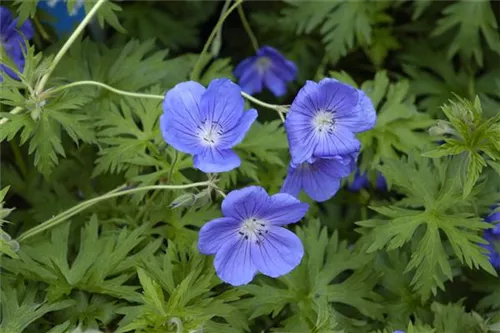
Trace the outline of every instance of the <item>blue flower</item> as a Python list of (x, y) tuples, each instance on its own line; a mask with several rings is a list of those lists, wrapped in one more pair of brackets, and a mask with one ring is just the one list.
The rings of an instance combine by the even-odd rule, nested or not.
[(489, 242), (489, 244), (482, 244), (482, 246), (488, 250), (489, 254), (489, 259), (491, 263), (496, 269), (500, 269), (500, 212), (496, 212), (489, 215), (485, 220), (486, 222), (493, 223), (497, 223), (493, 228), (485, 230), (483, 236), (485, 240)]
[(298, 93), (291, 106), (285, 123), (292, 160), (296, 165), (307, 161), (312, 157), (329, 157), (350, 154), (360, 149), (360, 143), (353, 134), (371, 129), (376, 123), (376, 114), (373, 104), (364, 92), (336, 80), (326, 78), (317, 83), (308, 80), (305, 85)]
[[(368, 178), (367, 173), (361, 174), (359, 169), (358, 169), (352, 182), (348, 187), (349, 191), (358, 192), (363, 188), (368, 190), (371, 186), (370, 180)], [(387, 191), (387, 183), (385, 177), (381, 173), (377, 171), (377, 177), (376, 181), (375, 188), (380, 191)]]
[(269, 46), (264, 46), (258, 50), (256, 55), (246, 59), (237, 66), (234, 72), (235, 76), (239, 79), (239, 84), (245, 93), (252, 94), (261, 92), (264, 85), (277, 97), (283, 96), (286, 92), (286, 86), (288, 82), (295, 79), (297, 72), (297, 68), (293, 62), (288, 60), (277, 50)]
[(307, 203), (302, 203), (289, 194), (281, 193), (269, 196), (262, 187), (251, 186), (240, 190), (235, 190), (229, 193), (222, 203), (221, 209), (224, 217), (217, 218), (207, 223), (200, 229), (198, 247), (201, 253), (210, 255), (215, 254), (214, 266), (220, 279), (230, 284), (237, 286), (249, 283), (258, 272), (274, 278), (288, 273), (299, 264), (303, 256), (304, 250), (300, 239), (293, 233), (282, 226), (297, 222), (304, 217), (309, 207)]
[(357, 152), (348, 155), (329, 157), (331, 158), (311, 158), (307, 161), (300, 164), (290, 163), (287, 176), (282, 186), (281, 191), (297, 197), (303, 188), (309, 197), (316, 201), (320, 202), (328, 200), (336, 194), (340, 187), (342, 178), (348, 176), (354, 169), (356, 164)]
[[(17, 26), (18, 22), (17, 18), (14, 19), (10, 11), (6, 7), (0, 6), (0, 43), (9, 57), (15, 64), (20, 72), (24, 72), (25, 58), (23, 52), (26, 52), (26, 46), (23, 38), (30, 40), (34, 34), (34, 30), (31, 22), (28, 18), (20, 27)], [(0, 63), (0, 70), (6, 73), (14, 79), (19, 80), (19, 78), (17, 74), (6, 66)], [(2, 79), (0, 75), (0, 82)]]
[(47, 0), (38, 2), (38, 7), (50, 14), (54, 19), (48, 22), (51, 26), (52, 25), (56, 33), (60, 36), (70, 33), (73, 29), (75, 25), (79, 23), (84, 19), (85, 15), (85, 10), (83, 6), (83, 0), (77, 0), (71, 12), (68, 12), (68, 10), (66, 1), (56, 0)]
[(211, 82), (207, 89), (198, 83), (193, 81), (180, 83), (167, 92), (163, 104), (164, 113), (160, 118), (160, 125), (163, 137), (167, 143), (182, 152), (193, 155), (194, 167), (206, 173), (229, 171), (240, 166), (241, 160), (231, 148), (241, 142), (257, 116), (257, 111), (253, 109), (244, 112), (244, 101), (242, 97), (240, 88), (234, 83), (227, 79), (216, 79)]

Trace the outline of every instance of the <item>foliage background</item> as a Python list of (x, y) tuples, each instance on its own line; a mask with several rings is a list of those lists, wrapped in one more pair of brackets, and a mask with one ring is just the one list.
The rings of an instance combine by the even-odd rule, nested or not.
[[(375, 182), (377, 168), (388, 179), (390, 191), (380, 191), (372, 187), (355, 193), (342, 188), (332, 201), (314, 205), (296, 230), (306, 249), (306, 257), (291, 274), (275, 280), (260, 275), (248, 286), (234, 288), (223, 284), (215, 275), (211, 259), (196, 252), (197, 229), (219, 213), (220, 198), (201, 193), (196, 205), (172, 210), (168, 205), (185, 191), (151, 191), (105, 200), (74, 216), (58, 226), (23, 241), (21, 234), (83, 201), (125, 184), (134, 187), (156, 184), (186, 184), (207, 179), (192, 168), (191, 158), (168, 147), (161, 138), (158, 123), (162, 101), (126, 97), (90, 85), (64, 90), (42, 101), (29, 91), (47, 71), (51, 58), (64, 44), (44, 22), (48, 16), (36, 8), (36, 1), (14, 1), (1, 4), (37, 22), (37, 34), (28, 53), (23, 82), (6, 79), (1, 85), (1, 116), (10, 118), (1, 128), (2, 233), (1, 238), (1, 332), (70, 332), (78, 326), (116, 332), (387, 332), (398, 330), (417, 333), (500, 332), (500, 281), (480, 244), (483, 230), (491, 226), (481, 220), (500, 199), (500, 2), (490, 1), (272, 1), (244, 2), (244, 10), (260, 44), (276, 47), (299, 66), (299, 77), (280, 100), (265, 92), (256, 97), (274, 104), (289, 104), (305, 81), (333, 77), (362, 88), (372, 99), (379, 113), (376, 128), (359, 136), (363, 147), (359, 167)], [(177, 83), (188, 80), (199, 53), (221, 13), (223, 1), (128, 1), (107, 3), (98, 11), (97, 21), (78, 38), (56, 68), (47, 87), (55, 87), (78, 80), (95, 80), (121, 90), (162, 95)], [(243, 161), (241, 168), (221, 175), (218, 184), (225, 192), (251, 184), (259, 184), (272, 193), (279, 191), (288, 163), (287, 140), (279, 118), (272, 111), (259, 108), (259, 119), (237, 150)], [(231, 13), (205, 60), (199, 81), (206, 86), (213, 78), (232, 77), (234, 66), (254, 52), (237, 12)], [(7, 113), (17, 106), (25, 110), (15, 115)], [(86, 12), (95, 2), (85, 1)]]

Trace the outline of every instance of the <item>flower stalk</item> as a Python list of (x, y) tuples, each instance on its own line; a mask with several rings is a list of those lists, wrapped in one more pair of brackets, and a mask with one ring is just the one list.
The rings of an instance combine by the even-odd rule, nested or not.
[(20, 235), (17, 242), (21, 242), (33, 237), (38, 234), (54, 227), (60, 224), (69, 218), (90, 207), (104, 200), (143, 191), (156, 190), (171, 190), (184, 189), (196, 187), (213, 187), (215, 186), (211, 180), (208, 181), (200, 182), (184, 185), (156, 185), (144, 186), (125, 190), (126, 186), (125, 184), (105, 194), (85, 201), (57, 215)]

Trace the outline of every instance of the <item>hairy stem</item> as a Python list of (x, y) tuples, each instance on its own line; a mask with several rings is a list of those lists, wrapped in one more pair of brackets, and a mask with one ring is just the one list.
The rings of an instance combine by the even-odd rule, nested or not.
[(162, 100), (165, 98), (161, 95), (148, 94), (142, 93), (137, 93), (120, 90), (106, 84), (100, 82), (87, 80), (88, 81), (78, 81), (74, 82), (54, 88), (46, 91), (45, 94), (50, 95), (57, 92), (70, 88), (78, 86), (90, 85), (91, 86), (97, 86), (108, 90), (117, 94), (133, 97), (142, 98), (146, 98)]
[(285, 107), (281, 105), (273, 104), (266, 103), (242, 91), (241, 94), (243, 97), (251, 102), (266, 108), (276, 111), (283, 123), (285, 121), (284, 114), (286, 111)]
[(259, 50), (259, 47), (257, 39), (251, 28), (249, 23), (245, 15), (243, 8), (243, 4), (240, 4), (237, 9), (239, 15), (242, 22), (242, 24), (250, 40), (253, 47), (256, 52)]
[(157, 190), (157, 189), (164, 190), (169, 190), (184, 189), (205, 186), (213, 186), (212, 181), (207, 181), (203, 182), (199, 182), (185, 185), (153, 185), (134, 188), (132, 189), (122, 190), (127, 186), (123, 185), (101, 196), (87, 200), (61, 213), (20, 235), (17, 242), (21, 242), (51, 228), (55, 227), (69, 218), (101, 201), (112, 198), (130, 194), (142, 191)]
[[(21, 107), (16, 107), (10, 111), (10, 114), (15, 115), (21, 112), (24, 109)], [(3, 118), (1, 119), (0, 120), (0, 125), (2, 125), (10, 120), (8, 119), (10, 118)]]
[(65, 54), (69, 49), (76, 39), (88, 24), (97, 12), (97, 10), (108, 0), (98, 0), (94, 7), (90, 11), (73, 32), (69, 38), (56, 55), (49, 68), (48, 72), (42, 77), (37, 86), (35, 90), (38, 93), (42, 92), (50, 76), (59, 62)]
[(216, 25), (212, 31), (203, 48), (194, 66), (190, 76), (191, 80), (198, 81), (200, 76), (201, 71), (202, 61), (207, 52), (210, 45), (214, 39), (221, 27), (224, 22), (233, 10), (237, 8), (241, 4), (243, 0), (239, 0), (234, 4), (232, 5), (218, 21)]

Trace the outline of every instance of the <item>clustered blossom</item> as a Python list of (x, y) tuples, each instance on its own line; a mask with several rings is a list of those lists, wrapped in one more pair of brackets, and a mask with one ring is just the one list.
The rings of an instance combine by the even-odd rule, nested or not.
[[(33, 25), (29, 19), (24, 21), (22, 25), (18, 28), (18, 19), (13, 17), (11, 12), (6, 7), (0, 6), (0, 45), (4, 50), (8, 57), (13, 61), (20, 73), (24, 72), (25, 60), (24, 52), (26, 51), (26, 47), (24, 39), (29, 40), (33, 38), (34, 32)], [(14, 79), (19, 80), (18, 75), (4, 64), (0, 64), (0, 71), (4, 72)], [(0, 81), (2, 81), (2, 76), (0, 76)]]
[[(372, 103), (364, 92), (333, 79), (325, 79), (317, 83), (310, 81), (301, 89), (291, 105), (285, 124), (291, 157), (288, 173), (280, 192), (270, 197), (262, 187), (252, 186), (230, 192), (222, 203), (222, 217), (211, 220), (200, 229), (198, 247), (201, 253), (215, 256), (214, 264), (217, 274), (223, 281), (236, 286), (249, 283), (258, 272), (271, 277), (278, 277), (288, 273), (300, 263), (304, 253), (301, 239), (283, 226), (300, 221), (310, 207), (296, 198), (303, 189), (314, 201), (324, 201), (334, 196), (341, 186), (341, 179), (351, 174), (356, 167), (360, 144), (354, 134), (371, 129), (375, 125), (376, 113)], [(204, 172), (223, 172), (232, 170), (240, 165), (240, 159), (231, 148), (241, 142), (258, 115), (255, 109), (244, 112), (244, 101), (241, 95), (241, 89), (248, 93), (260, 92), (265, 85), (278, 97), (286, 93), (286, 83), (294, 79), (297, 71), (295, 65), (271, 47), (262, 47), (256, 55), (242, 62), (234, 71), (242, 88), (227, 79), (214, 79), (206, 89), (198, 83), (191, 81), (178, 84), (166, 94), (163, 104), (163, 114), (160, 119), (161, 131), (166, 142), (177, 150), (193, 155), (193, 166)]]
[(286, 87), (287, 83), (295, 79), (297, 72), (297, 68), (295, 64), (287, 59), (277, 50), (269, 46), (264, 46), (258, 50), (256, 55), (246, 59), (237, 66), (234, 72), (235, 76), (239, 79), (239, 84), (244, 92), (251, 94), (262, 92), (264, 85), (277, 97), (283, 96), (286, 92)]
[(281, 192), (270, 197), (262, 187), (252, 186), (230, 192), (224, 200), (221, 207), (224, 217), (217, 218), (205, 224), (200, 230), (198, 247), (201, 253), (215, 255), (214, 265), (219, 278), (235, 286), (249, 283), (258, 271), (271, 277), (277, 277), (288, 273), (300, 263), (304, 252), (300, 239), (293, 233), (283, 227), (288, 224), (298, 222), (306, 213), (309, 207), (307, 203), (302, 203), (290, 195)]
[(373, 104), (364, 92), (334, 79), (324, 79), (317, 83), (308, 80), (306, 85), (301, 89), (291, 106), (285, 123), (290, 149), (291, 161), (287, 177), (281, 190), (296, 196), (302, 187), (313, 200), (324, 201), (332, 197), (339, 190), (341, 178), (347, 176), (354, 170), (357, 155), (360, 149), (360, 143), (354, 134), (374, 128), (376, 120), (376, 114)]
[(241, 161), (238, 155), (231, 148), (241, 142), (252, 124), (257, 117), (257, 111), (253, 109), (244, 112), (244, 101), (242, 97), (240, 88), (234, 83), (227, 79), (216, 79), (211, 82), (207, 89), (197, 82), (192, 81), (180, 83), (167, 92), (163, 104), (164, 113), (160, 118), (160, 126), (165, 141), (179, 151), (193, 155), (193, 163), (195, 167), (206, 173), (229, 171), (240, 166)]
[(490, 243), (483, 246), (487, 249), (489, 253), (489, 259), (493, 267), (500, 270), (500, 212), (496, 212), (489, 215), (485, 220), (486, 222), (493, 223), (497, 223), (493, 228), (485, 230), (484, 235), (484, 239)]

